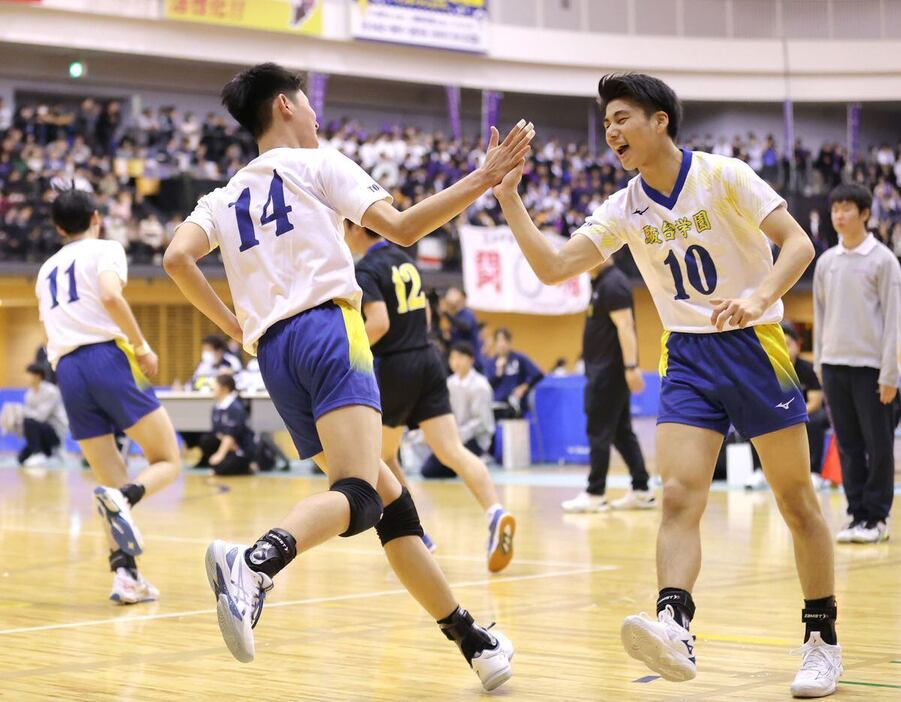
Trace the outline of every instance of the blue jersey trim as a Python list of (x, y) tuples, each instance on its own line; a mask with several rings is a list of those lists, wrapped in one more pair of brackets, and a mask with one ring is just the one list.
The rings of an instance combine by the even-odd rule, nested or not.
[(372, 252), (388, 246), (390, 244), (384, 240), (380, 240), (367, 249), (367, 254), (372, 253)]
[(681, 149), (683, 157), (678, 176), (671, 194), (669, 198), (653, 188), (645, 182), (642, 177), (640, 181), (643, 189), (647, 196), (660, 205), (668, 209), (672, 209), (676, 204), (685, 182), (692, 162), (692, 152), (685, 149)]

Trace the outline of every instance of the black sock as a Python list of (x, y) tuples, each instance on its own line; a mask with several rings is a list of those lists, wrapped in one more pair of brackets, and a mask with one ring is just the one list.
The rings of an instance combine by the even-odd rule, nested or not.
[(656, 610), (658, 614), (666, 608), (666, 606), (671, 606), (675, 614), (675, 620), (687, 630), (695, 614), (695, 605), (691, 595), (687, 590), (676, 588), (662, 588), (659, 593)]
[(121, 550), (116, 550), (109, 553), (109, 563), (111, 572), (115, 572), (119, 567), (128, 569), (133, 577), (137, 578), (137, 566), (135, 558)]
[(811, 600), (804, 600), (804, 608), (802, 612), (802, 620), (805, 625), (805, 643), (810, 637), (811, 633), (818, 632), (826, 644), (837, 645), (837, 636), (835, 626), (837, 615), (836, 601), (834, 595), (822, 598)]
[(252, 571), (264, 573), (272, 578), (297, 556), (296, 539), (284, 529), (275, 528), (270, 530), (258, 539), (254, 545), (245, 552), (245, 562)]
[(145, 493), (145, 486), (139, 483), (128, 483), (119, 490), (126, 498), (132, 507), (136, 505), (143, 497)]
[(487, 648), (492, 648), (497, 645), (497, 640), (481, 627), (475, 624), (472, 616), (465, 610), (459, 606), (447, 617), (437, 622), (441, 630), (448, 639), (456, 643), (469, 664), (476, 655)]

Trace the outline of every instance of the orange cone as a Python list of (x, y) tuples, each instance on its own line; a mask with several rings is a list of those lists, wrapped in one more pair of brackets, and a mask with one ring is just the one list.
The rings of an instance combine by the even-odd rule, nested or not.
[(837, 440), (833, 433), (830, 437), (829, 443), (822, 469), (822, 477), (837, 485), (842, 484), (842, 473)]

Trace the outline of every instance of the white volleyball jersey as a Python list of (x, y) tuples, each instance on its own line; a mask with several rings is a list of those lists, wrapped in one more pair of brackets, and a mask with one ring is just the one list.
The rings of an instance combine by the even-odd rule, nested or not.
[(201, 198), (192, 214), (185, 220), (198, 225), (208, 234), (211, 250), (219, 246), (239, 323), (243, 332), (243, 344), (248, 353), (255, 354), (257, 342), (272, 324), (331, 300), (343, 300), (360, 309), (361, 290), (356, 282), (352, 255), (344, 241), (343, 219), (359, 224), (364, 213), (375, 201), (392, 199), (363, 169), (335, 149), (282, 148), (266, 151), (234, 175), (227, 185)]
[(48, 359), (54, 368), (62, 356), (84, 345), (120, 339), (127, 340), (126, 335), (111, 318), (101, 302), (99, 277), (102, 272), (110, 271), (116, 274), (124, 285), (127, 281), (127, 262), (123, 246), (115, 241), (86, 238), (69, 243), (48, 259), (41, 267), (36, 282), (36, 293), (39, 305), (39, 315), (46, 331)]
[[(761, 221), (786, 202), (745, 163), (737, 159), (683, 150), (682, 166), (672, 194), (668, 197), (650, 187), (638, 175), (594, 211), (574, 234), (589, 237), (605, 259), (624, 245), (628, 246), (652, 296), (665, 329), (674, 332), (709, 333), (717, 331), (710, 321), (713, 298), (744, 298), (753, 295), (774, 265), (769, 240), (760, 228)], [(782, 321), (783, 307), (780, 299), (752, 324), (766, 324)]]

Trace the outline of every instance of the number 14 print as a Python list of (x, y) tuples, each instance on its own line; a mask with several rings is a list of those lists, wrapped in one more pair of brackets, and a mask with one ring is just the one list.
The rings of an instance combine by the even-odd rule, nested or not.
[[(270, 183), (268, 198), (261, 213), (260, 224), (265, 225), (275, 221), (276, 225), (275, 237), (294, 230), (294, 226), (288, 217), (293, 207), (285, 205), (284, 194), (284, 182), (277, 172), (273, 169), (273, 177)], [(255, 228), (250, 214), (251, 198), (250, 187), (245, 187), (235, 202), (230, 203), (229, 207), (235, 208), (238, 227), (241, 244), (238, 251), (243, 252), (256, 246), (260, 243), (256, 237)]]

